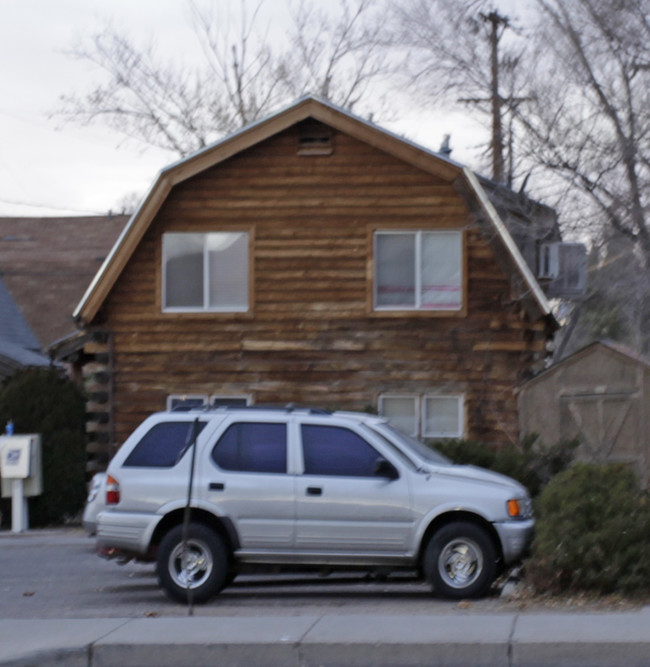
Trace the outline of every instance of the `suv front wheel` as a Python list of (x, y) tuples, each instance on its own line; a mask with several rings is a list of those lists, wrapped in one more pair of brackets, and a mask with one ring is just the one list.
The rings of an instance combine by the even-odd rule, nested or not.
[(229, 573), (229, 558), (228, 551), (221, 537), (211, 529), (199, 523), (190, 523), (187, 532), (187, 541), (183, 541), (183, 526), (179, 525), (170, 530), (163, 538), (158, 549), (156, 569), (159, 583), (171, 598), (181, 602), (192, 601), (199, 603), (207, 601), (226, 586)]
[(493, 540), (482, 527), (469, 522), (458, 521), (442, 527), (432, 537), (425, 551), (423, 564), (426, 577), (435, 592), (442, 596), (455, 599), (480, 597), (487, 592), (496, 575), (497, 555)]

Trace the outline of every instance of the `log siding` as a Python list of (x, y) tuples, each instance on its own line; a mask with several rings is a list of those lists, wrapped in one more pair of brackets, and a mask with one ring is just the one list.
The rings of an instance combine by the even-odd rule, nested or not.
[[(375, 409), (380, 393), (425, 395), (436, 391), (464, 395), (467, 437), (498, 445), (518, 438), (518, 415), (514, 389), (544, 357), (548, 330), (542, 319), (532, 322), (519, 301), (513, 298), (510, 279), (497, 264), (489, 242), (451, 182), (445, 181), (338, 131), (333, 131), (331, 155), (298, 155), (299, 126), (294, 126), (173, 187), (92, 323), (109, 333), (114, 356), (112, 366), (113, 425), (117, 446), (148, 413), (164, 408), (168, 394), (252, 394), (256, 403), (298, 402), (343, 409)], [(412, 311), (372, 312), (372, 233), (373, 229), (463, 230), (465, 260), (464, 311), (451, 313)], [(167, 232), (248, 230), (251, 236), (251, 307), (248, 313), (163, 313), (161, 306), (161, 236)]]

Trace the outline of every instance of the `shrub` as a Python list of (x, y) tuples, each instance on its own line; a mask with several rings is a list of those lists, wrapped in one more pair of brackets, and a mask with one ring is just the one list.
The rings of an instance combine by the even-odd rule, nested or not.
[(513, 478), (525, 486), (533, 497), (537, 496), (545, 485), (557, 474), (569, 465), (578, 444), (577, 440), (562, 441), (552, 446), (545, 446), (538, 441), (538, 437), (533, 434), (524, 438), (519, 446), (511, 445), (494, 451), (482, 443), (460, 440), (450, 441), (439, 441), (434, 443), (435, 448), (456, 463), (476, 465), (493, 470)]
[[(42, 446), (43, 494), (29, 500), (30, 523), (34, 526), (59, 524), (79, 513), (85, 499), (85, 443), (84, 428), (85, 414), (83, 397), (77, 388), (53, 369), (30, 369), (18, 373), (8, 380), (0, 390), (0, 423), (2, 427), (10, 418), (14, 421), (15, 433), (40, 433)], [(5, 502), (5, 516), (10, 516)]]
[(650, 507), (647, 496), (639, 491), (633, 472), (627, 466), (577, 463), (554, 478), (543, 491), (538, 502), (536, 531), (531, 558), (526, 565), (526, 578), (538, 591), (555, 593), (570, 590), (579, 590), (600, 593), (642, 593), (650, 590)]

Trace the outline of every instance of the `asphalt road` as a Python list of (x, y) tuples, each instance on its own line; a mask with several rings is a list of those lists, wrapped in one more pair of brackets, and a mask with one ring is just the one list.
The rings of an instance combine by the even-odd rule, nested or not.
[[(170, 601), (158, 587), (152, 564), (130, 564), (122, 566), (113, 561), (105, 561), (94, 554), (94, 541), (78, 529), (33, 531), (16, 535), (6, 531), (0, 532), (0, 618), (29, 619), (72, 618), (122, 618), (184, 616), (189, 613), (186, 607)], [(413, 578), (395, 575), (382, 582), (359, 573), (323, 576), (242, 576), (208, 604), (194, 607), (194, 616), (301, 615), (342, 611), (357, 614), (440, 614), (461, 608), (469, 612), (513, 611), (517, 603), (502, 601), (497, 595), (478, 601), (460, 603), (436, 599), (427, 585)]]

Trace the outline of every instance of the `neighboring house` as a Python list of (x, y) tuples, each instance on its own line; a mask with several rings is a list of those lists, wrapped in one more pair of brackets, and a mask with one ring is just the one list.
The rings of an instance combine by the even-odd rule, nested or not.
[(600, 462), (623, 462), (632, 465), (643, 486), (647, 488), (650, 477), (650, 443), (646, 435), (650, 432), (650, 362), (625, 347), (609, 341), (597, 341), (585, 347), (557, 363), (522, 386), (519, 395), (521, 428), (524, 433), (537, 433), (545, 444), (552, 445), (562, 440), (578, 439), (580, 444), (577, 454), (579, 459)]
[(127, 222), (127, 215), (111, 216), (32, 218), (0, 217), (0, 276), (38, 341), (37, 349), (46, 351), (52, 343), (78, 331), (71, 314), (95, 274)]
[[(0, 277), (0, 382), (11, 376), (16, 372), (24, 368), (50, 366), (49, 358), (41, 354), (39, 343)], [(1, 433), (4, 428), (0, 428)]]
[(550, 209), (533, 203), (531, 210), (544, 213), (540, 227), (519, 204), (528, 200), (478, 179), (471, 171), (323, 102), (308, 97), (285, 110), (163, 170), (90, 285), (74, 314), (89, 341), (85, 347), (95, 442), (89, 448), (98, 466), (147, 414), (178, 402), (305, 403), (324, 407), (381, 411), (409, 432), (425, 437), (466, 437), (497, 445), (518, 439), (519, 425), (515, 387), (544, 366), (547, 344), (556, 326), (544, 293), (505, 224), (509, 217), (534, 229), (537, 241), (557, 234), (557, 223)]

